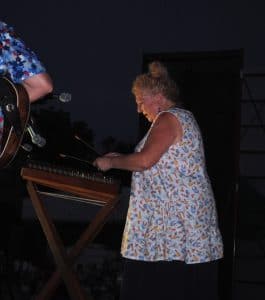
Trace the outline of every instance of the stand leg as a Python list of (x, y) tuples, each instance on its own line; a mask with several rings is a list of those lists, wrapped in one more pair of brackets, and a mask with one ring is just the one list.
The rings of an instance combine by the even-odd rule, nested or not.
[[(100, 210), (87, 228), (82, 234), (79, 239), (73, 247), (69, 252), (69, 256), (70, 263), (73, 263), (74, 259), (79, 256), (82, 250), (86, 247), (89, 242), (92, 242), (98, 233), (104, 225), (114, 208), (118, 200), (118, 197), (111, 202), (113, 203), (109, 203), (102, 208)], [(47, 300), (51, 298), (61, 280), (59, 270), (56, 270), (52, 275), (48, 281), (42, 289), (36, 298), (36, 300)]]
[(87, 296), (85, 295), (75, 274), (70, 268), (67, 255), (62, 242), (52, 221), (38, 195), (34, 184), (30, 180), (27, 183), (27, 188), (32, 202), (36, 213), (46, 237), (50, 248), (52, 252), (60, 274), (64, 281), (69, 294), (72, 300), (89, 300)]

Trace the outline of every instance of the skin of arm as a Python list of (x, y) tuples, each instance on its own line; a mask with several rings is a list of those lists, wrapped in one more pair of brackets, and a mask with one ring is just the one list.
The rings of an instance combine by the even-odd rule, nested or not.
[(33, 102), (41, 98), (47, 94), (51, 93), (53, 89), (53, 85), (51, 77), (46, 73), (41, 73), (32, 76), (24, 80), (22, 83), (28, 94), (30, 103), (31, 102)]
[(106, 171), (112, 168), (133, 171), (143, 171), (152, 167), (156, 163), (158, 162), (161, 157), (173, 143), (180, 141), (182, 136), (182, 128), (180, 123), (177, 118), (170, 113), (165, 112), (159, 115), (155, 122), (153, 126), (146, 142), (143, 148), (140, 152), (136, 152), (128, 155), (112, 156), (107, 155), (96, 159), (94, 162), (94, 166), (98, 167), (101, 171)]

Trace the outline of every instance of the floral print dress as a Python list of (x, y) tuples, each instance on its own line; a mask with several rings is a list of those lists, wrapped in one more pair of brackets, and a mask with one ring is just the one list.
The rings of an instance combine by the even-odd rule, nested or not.
[[(206, 170), (203, 143), (199, 127), (191, 112), (178, 108), (173, 108), (167, 111), (173, 114), (180, 121), (183, 131), (182, 140), (170, 146), (157, 163), (149, 169), (141, 172), (133, 172), (129, 207), (122, 241), (121, 254), (127, 258), (146, 261), (173, 260), (184, 261), (189, 264), (205, 262), (220, 259), (223, 255), (223, 247), (222, 240), (218, 225), (215, 201), (210, 182)], [(142, 149), (152, 127), (136, 148), (138, 152)]]

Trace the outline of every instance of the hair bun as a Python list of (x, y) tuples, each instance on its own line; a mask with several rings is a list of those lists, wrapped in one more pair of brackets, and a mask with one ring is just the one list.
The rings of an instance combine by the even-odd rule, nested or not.
[(149, 64), (149, 71), (150, 75), (154, 78), (168, 78), (169, 75), (167, 70), (165, 66), (161, 63), (157, 61), (155, 61)]

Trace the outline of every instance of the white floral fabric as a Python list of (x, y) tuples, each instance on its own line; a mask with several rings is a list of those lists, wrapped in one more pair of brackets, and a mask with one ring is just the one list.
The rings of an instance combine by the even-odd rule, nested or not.
[[(191, 112), (178, 108), (174, 108), (167, 111), (177, 117), (183, 128), (183, 137), (181, 141), (172, 145), (156, 164), (149, 169), (142, 172), (134, 172), (132, 178), (130, 201), (122, 242), (121, 251), (122, 256), (132, 259), (148, 261), (168, 260), (179, 260), (188, 263), (200, 263), (218, 259), (223, 256), (223, 244), (218, 225), (215, 201), (210, 182), (206, 170), (203, 143), (199, 127)], [(136, 148), (136, 151), (140, 151), (144, 145), (152, 128), (152, 126), (146, 135)]]

